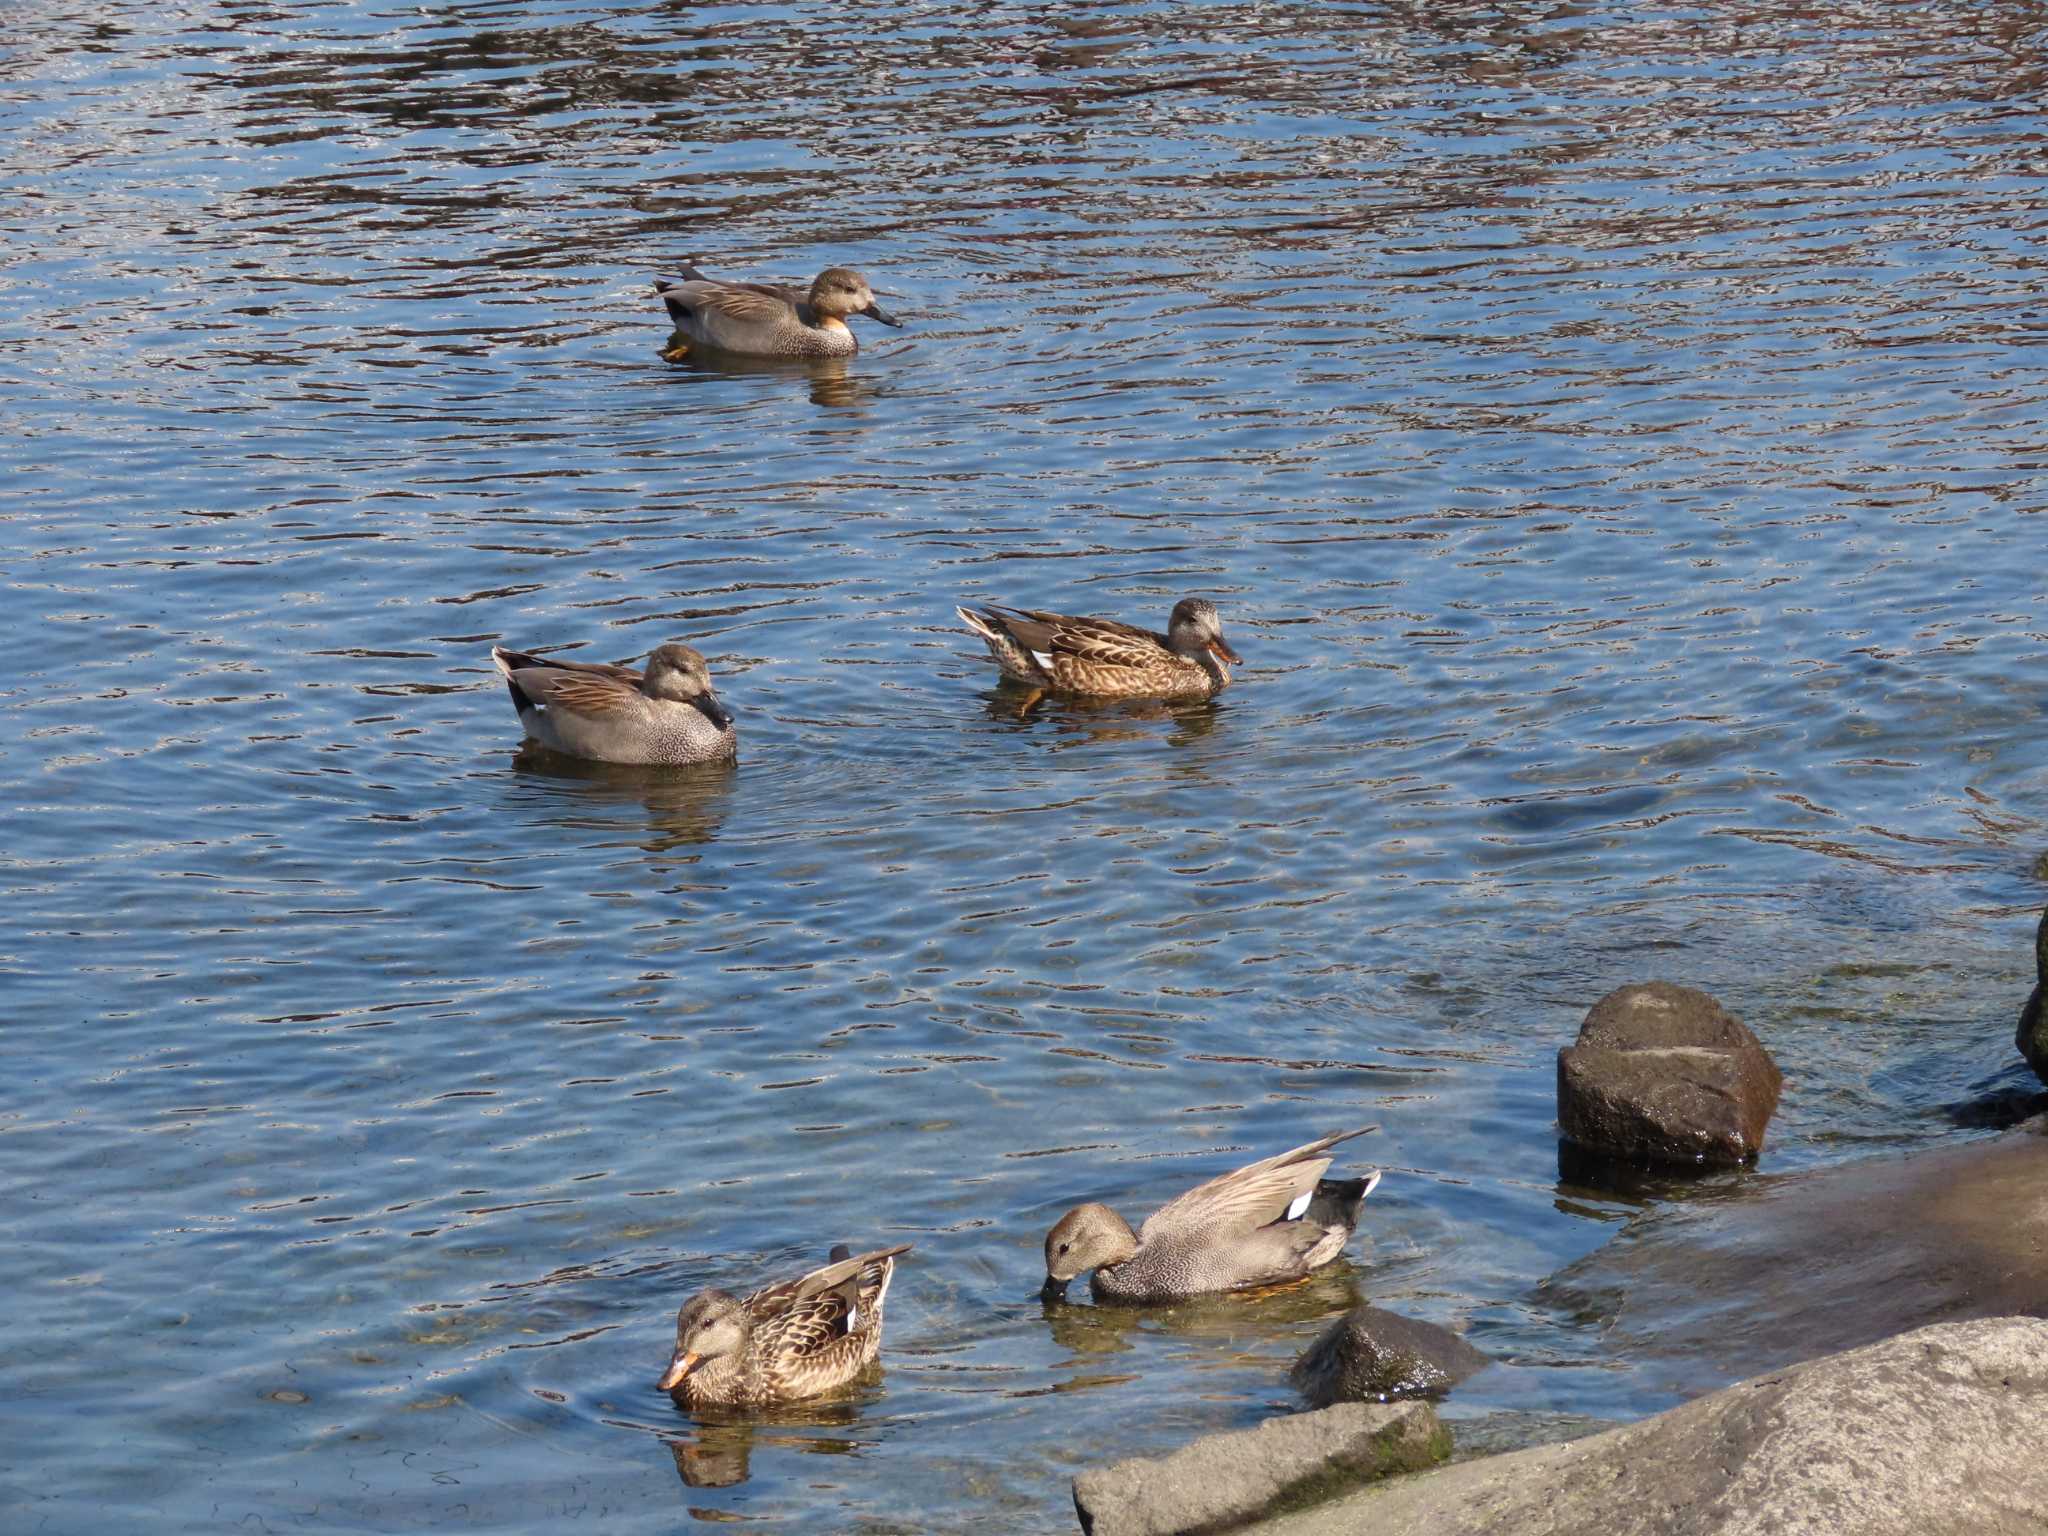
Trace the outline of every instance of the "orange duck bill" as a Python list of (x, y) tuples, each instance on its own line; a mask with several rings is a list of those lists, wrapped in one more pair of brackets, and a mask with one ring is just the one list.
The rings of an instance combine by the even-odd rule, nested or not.
[(699, 1363), (701, 1357), (695, 1353), (678, 1350), (673, 1357), (669, 1367), (657, 1383), (657, 1390), (674, 1391)]

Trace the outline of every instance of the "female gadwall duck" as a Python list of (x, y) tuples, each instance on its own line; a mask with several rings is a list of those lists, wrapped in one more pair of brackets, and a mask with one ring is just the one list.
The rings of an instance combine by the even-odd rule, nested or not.
[(966, 625), (986, 642), (1004, 677), (1039, 689), (1091, 696), (1177, 700), (1210, 698), (1230, 682), (1229, 664), (1242, 660), (1223, 639), (1218, 611), (1207, 599), (1184, 598), (1173, 607), (1166, 635), (1107, 619), (1069, 616), (997, 606), (955, 609)]
[(845, 322), (849, 315), (863, 315), (895, 328), (902, 323), (879, 306), (865, 278), (846, 268), (829, 268), (816, 278), (807, 291), (778, 285), (741, 283), (710, 278), (686, 265), (679, 279), (657, 278), (654, 283), (681, 340), (662, 353), (671, 362), (686, 355), (693, 344), (739, 355), (793, 358), (847, 357), (858, 352), (858, 341)]
[(736, 757), (736, 734), (732, 717), (713, 692), (704, 656), (688, 644), (668, 643), (650, 652), (645, 673), (627, 666), (582, 663), (543, 658), (494, 646), (491, 653), (529, 738), (543, 746), (576, 757), (608, 763), (677, 765), (730, 760)]
[(1062, 1299), (1072, 1278), (1092, 1270), (1091, 1291), (1099, 1301), (1150, 1302), (1294, 1281), (1338, 1256), (1356, 1224), (1362, 1204), (1382, 1177), (1377, 1170), (1359, 1179), (1324, 1180), (1331, 1147), (1377, 1128), (1367, 1127), (1330, 1135), (1218, 1177), (1178, 1197), (1147, 1218), (1136, 1235), (1116, 1212), (1094, 1203), (1077, 1206), (1059, 1220), (1045, 1238), (1046, 1279), (1040, 1295), (1047, 1300)]
[(847, 1383), (878, 1356), (884, 1304), (896, 1257), (911, 1250), (907, 1244), (852, 1256), (843, 1244), (833, 1249), (827, 1266), (740, 1298), (718, 1289), (704, 1290), (684, 1304), (677, 1315), (675, 1353), (657, 1385), (691, 1408), (713, 1405), (758, 1406), (811, 1398)]

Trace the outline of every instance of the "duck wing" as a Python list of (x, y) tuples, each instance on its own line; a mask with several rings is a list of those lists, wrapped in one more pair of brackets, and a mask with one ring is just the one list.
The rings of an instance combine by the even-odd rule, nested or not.
[(494, 647), (492, 656), (506, 680), (532, 703), (580, 714), (598, 716), (636, 706), (644, 698), (641, 692), (642, 672), (622, 665), (550, 660)]
[(995, 606), (987, 610), (1020, 644), (1036, 654), (1057, 656), (1063, 654), (1097, 666), (1143, 667), (1156, 663), (1162, 653), (1171, 654), (1166, 636), (1139, 627), (1104, 618), (1081, 617)]
[(745, 290), (782, 299), (794, 306), (808, 302), (808, 289), (801, 286), (770, 283), (750, 283), (714, 278), (702, 271), (695, 263), (700, 259), (694, 255), (685, 259), (677, 268), (677, 278), (656, 278), (655, 282), (658, 289), (664, 285), (682, 282), (702, 283), (723, 288)]
[(855, 1280), (850, 1279), (835, 1287), (802, 1299), (782, 1299), (772, 1312), (754, 1318), (753, 1335), (762, 1351), (773, 1356), (804, 1357), (817, 1354), (838, 1339), (848, 1336), (860, 1321)]
[(674, 318), (680, 310), (705, 312), (720, 315), (738, 324), (753, 326), (775, 324), (806, 309), (806, 295), (800, 290), (772, 285), (738, 283), (700, 277), (686, 280), (655, 279), (655, 288)]
[[(911, 1249), (907, 1244), (839, 1259), (802, 1276), (755, 1292), (744, 1302), (752, 1318), (754, 1332), (765, 1347), (785, 1355), (810, 1355), (862, 1326), (886, 1289), (891, 1259)], [(863, 1294), (874, 1297), (863, 1307)]]
[(1146, 1219), (1138, 1233), (1140, 1248), (1184, 1233), (1201, 1232), (1212, 1240), (1251, 1232), (1277, 1222), (1297, 1220), (1309, 1211), (1321, 1179), (1331, 1163), (1330, 1148), (1378, 1128), (1366, 1127), (1330, 1135), (1221, 1175), (1175, 1198)]
[(763, 1288), (751, 1294), (744, 1303), (759, 1316), (766, 1310), (808, 1300), (835, 1289), (862, 1275), (862, 1271), (910, 1251), (913, 1245), (905, 1244), (843, 1257), (845, 1247), (835, 1247), (831, 1261), (796, 1278)]
[(547, 658), (493, 646), (493, 657), (504, 671), (535, 669), (599, 676), (623, 681), (637, 688), (643, 679), (641, 669), (619, 664), (579, 662), (560, 658)]

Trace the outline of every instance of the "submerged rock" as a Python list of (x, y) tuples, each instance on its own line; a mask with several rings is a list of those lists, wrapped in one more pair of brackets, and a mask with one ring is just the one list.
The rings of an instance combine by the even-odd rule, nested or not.
[(1445, 1536), (1523, 1536), (1569, 1532), (1592, 1536), (1830, 1536), (1843, 1531), (1865, 1536), (2019, 1536), (2048, 1529), (2048, 1462), (2038, 1451), (2048, 1433), (2048, 1321), (2009, 1318), (1934, 1326), (1741, 1383), (1636, 1424), (1571, 1442), (1470, 1461), (1374, 1489), (1254, 1529), (1261, 1536), (1358, 1536), (1386, 1532), (1441, 1533)]
[(1752, 1180), (1706, 1200), (1660, 1209), (1543, 1283), (1541, 1295), (1583, 1325), (1598, 1325), (1608, 1346), (1659, 1388), (1692, 1393), (1745, 1375), (1938, 1322), (2017, 1314), (2048, 1315), (2048, 1115), (2005, 1134), (1905, 1156), (1886, 1156), (1815, 1172)]
[(2016, 1046), (2030, 1066), (2044, 1082), (2048, 1082), (2048, 1017), (2048, 1002), (2044, 1002), (2044, 994), (2048, 994), (2048, 911), (2044, 911), (2036, 936), (2037, 982), (2022, 1012), (2016, 1035)]
[(1344, 1401), (1377, 1401), (1413, 1397), (1437, 1397), (1492, 1362), (1452, 1330), (1371, 1306), (1359, 1306), (1331, 1326), (1299, 1357), (1288, 1378), (1313, 1408)]
[(1390, 1405), (1350, 1404), (1272, 1419), (1250, 1430), (1206, 1436), (1163, 1458), (1129, 1460), (1081, 1474), (1074, 1482), (1074, 1501), (1082, 1531), (1092, 1536), (1172, 1536), (1176, 1533), (1222, 1531), (1345, 1492), (1371, 1478), (1428, 1467), (1448, 1456), (1449, 1438), (1428, 1404), (1412, 1402)]
[(1594, 1004), (1574, 1045), (1560, 1050), (1558, 1062), (1558, 1118), (1565, 1137), (1583, 1148), (1619, 1158), (1677, 1164), (1728, 1166), (1754, 1159), (1762, 1146), (1765, 1128), (1778, 1102), (1783, 1075), (1753, 1034), (1705, 992), (1658, 981), (1619, 988)]

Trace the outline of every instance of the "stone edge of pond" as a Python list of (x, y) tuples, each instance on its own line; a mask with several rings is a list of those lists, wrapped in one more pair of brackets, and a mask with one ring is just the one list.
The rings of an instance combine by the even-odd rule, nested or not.
[[(1591, 1536), (1684, 1531), (1689, 1536), (1739, 1536), (1765, 1529), (1792, 1536), (1851, 1530), (1870, 1536), (1940, 1530), (1948, 1536), (2005, 1536), (2048, 1529), (2048, 1464), (2037, 1453), (2048, 1432), (2048, 1319), (2006, 1317), (1935, 1324), (1751, 1378), (1638, 1422), (1567, 1442), (1493, 1455), (1384, 1482), (1278, 1518), (1183, 1526), (1103, 1527), (1100, 1534), (1241, 1531), (1247, 1536), (1357, 1536), (1393, 1530), (1420, 1536), (1490, 1536), (1566, 1530)], [(1203, 1451), (1201, 1440), (1175, 1456)]]
[(1314, 1411), (1277, 1416), (1249, 1429), (1207, 1435), (1160, 1458), (1134, 1458), (1081, 1473), (1072, 1483), (1076, 1513), (1085, 1536), (1173, 1536), (1177, 1533), (1222, 1533), (1318, 1504), (1374, 1479), (1434, 1466), (1448, 1457), (1451, 1439), (1429, 1403), (1409, 1401), (1394, 1403), (1343, 1403)]

